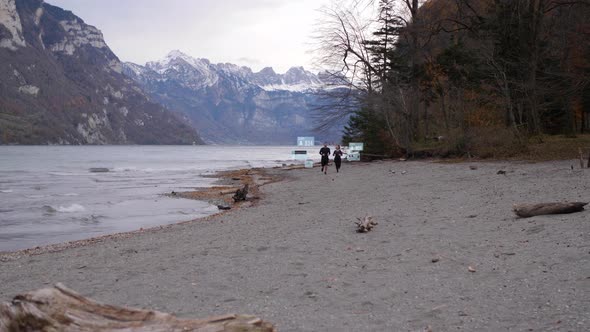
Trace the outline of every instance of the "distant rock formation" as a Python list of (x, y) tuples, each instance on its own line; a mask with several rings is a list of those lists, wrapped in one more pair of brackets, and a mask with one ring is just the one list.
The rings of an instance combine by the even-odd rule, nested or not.
[(106, 44), (100, 31), (69, 11), (44, 3), (40, 0), (0, 0), (0, 144), (184, 144), (203, 143), (185, 116), (173, 113), (150, 99), (133, 80), (122, 74), (123, 65)]
[(318, 141), (340, 141), (342, 124), (336, 124), (332, 131), (319, 133), (312, 131), (318, 123), (313, 110), (320, 104), (317, 93), (328, 86), (319, 76), (308, 71), (301, 67), (293, 67), (284, 74), (278, 74), (271, 68), (267, 67), (256, 73), (249, 68), (230, 64), (212, 64), (208, 59), (197, 59), (178, 51), (173, 51), (160, 61), (149, 62), (144, 66), (131, 63), (124, 63), (123, 72), (138, 83), (156, 100), (170, 108), (181, 111), (190, 119), (205, 141), (213, 143), (258, 144), (296, 144), (296, 136), (316, 136)]

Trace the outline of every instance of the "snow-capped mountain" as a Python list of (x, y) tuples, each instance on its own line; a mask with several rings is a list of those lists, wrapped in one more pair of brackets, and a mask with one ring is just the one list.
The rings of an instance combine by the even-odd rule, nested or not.
[(71, 12), (45, 3), (41, 0), (0, 0), (0, 144), (190, 144), (194, 142), (202, 143), (195, 130), (188, 125), (189, 120), (172, 113), (161, 105), (153, 102), (134, 81), (122, 74), (123, 65), (105, 42), (99, 29), (89, 25)]
[(148, 69), (160, 75), (162, 79), (174, 79), (185, 82), (187, 86), (193, 89), (200, 89), (212, 86), (216, 84), (221, 76), (227, 77), (231, 76), (235, 78), (240, 79), (249, 84), (256, 85), (264, 90), (271, 91), (277, 90), (290, 91), (310, 91), (324, 88), (324, 84), (318, 76), (306, 70), (302, 67), (292, 67), (284, 74), (277, 74), (271, 67), (267, 67), (256, 73), (253, 72), (250, 68), (229, 63), (212, 64), (208, 59), (194, 58), (178, 50), (173, 50), (165, 58), (158, 61), (149, 62), (143, 67), (132, 63), (128, 63), (130, 67), (135, 68), (134, 72), (139, 75), (139, 71), (145, 73), (147, 68)]
[(312, 131), (316, 124), (312, 113), (318, 103), (317, 92), (326, 86), (318, 76), (300, 67), (293, 67), (284, 74), (278, 74), (271, 68), (265, 68), (258, 72), (253, 72), (250, 68), (227, 63), (215, 64), (206, 59), (198, 59), (178, 51), (172, 51), (164, 59), (147, 63), (143, 66), (131, 63), (125, 63), (123, 72), (141, 85), (152, 97), (170, 108), (184, 112), (191, 120), (205, 141), (217, 143), (264, 144), (294, 144), (297, 136), (316, 136), (320, 139), (339, 140), (339, 133), (319, 134)]

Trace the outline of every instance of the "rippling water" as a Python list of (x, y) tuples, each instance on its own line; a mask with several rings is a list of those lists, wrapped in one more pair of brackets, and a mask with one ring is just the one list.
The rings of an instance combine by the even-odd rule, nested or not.
[[(201, 177), (222, 170), (255, 167), (270, 167), (291, 162), (291, 150), (301, 148), (289, 147), (215, 146), (0, 146), (0, 251), (9, 251), (84, 238), (189, 220), (217, 212), (217, 207), (199, 201), (170, 198), (161, 195), (173, 191), (185, 191), (212, 185), (215, 179)], [(308, 149), (316, 160), (316, 147)], [(102, 171), (106, 168), (109, 172), (92, 172), (92, 168)]]

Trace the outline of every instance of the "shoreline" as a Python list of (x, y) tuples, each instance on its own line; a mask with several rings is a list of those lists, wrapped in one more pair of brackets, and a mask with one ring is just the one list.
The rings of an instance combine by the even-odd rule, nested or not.
[[(590, 251), (589, 210), (573, 214), (517, 218), (511, 210), (514, 203), (553, 201), (589, 201), (590, 170), (570, 170), (571, 161), (531, 163), (499, 162), (446, 163), (415, 161), (383, 162), (344, 164), (339, 174), (331, 167), (326, 176), (314, 169), (265, 169), (272, 175), (284, 175), (284, 181), (262, 185), (260, 198), (252, 208), (236, 208), (207, 218), (207, 222), (186, 222), (128, 237), (114, 238), (57, 252), (25, 256), (0, 263), (0, 300), (8, 301), (17, 294), (60, 282), (85, 296), (114, 305), (151, 309), (175, 314), (179, 317), (206, 317), (231, 313), (252, 314), (274, 324), (281, 331), (366, 331), (535, 330), (588, 330), (590, 326)], [(354, 222), (369, 213), (378, 223), (370, 233), (357, 233)]]
[[(297, 165), (290, 165), (285, 167), (257, 168), (218, 171), (213, 174), (203, 175), (203, 177), (217, 179), (212, 187), (195, 188), (195, 190), (179, 192), (174, 195), (167, 193), (161, 195), (174, 198), (198, 200), (214, 205), (222, 201), (230, 205), (232, 209), (254, 206), (257, 200), (261, 199), (260, 187), (270, 183), (282, 181), (286, 176), (276, 175), (269, 176), (269, 170), (281, 169), (286, 171), (301, 168)], [(180, 221), (168, 224), (150, 227), (124, 232), (112, 233), (89, 238), (57, 243), (12, 251), (0, 251), (0, 262), (4, 262), (16, 260), (26, 256), (32, 256), (50, 253), (54, 253), (104, 242), (113, 239), (125, 239), (147, 233), (153, 233), (161, 230), (188, 223), (205, 222), (230, 211), (228, 210), (219, 210), (218, 212), (207, 216), (195, 219)], [(251, 186), (248, 200), (240, 203), (233, 203), (229, 194), (220, 194), (221, 191), (240, 187), (247, 183)], [(240, 186), (235, 186), (238, 181)]]

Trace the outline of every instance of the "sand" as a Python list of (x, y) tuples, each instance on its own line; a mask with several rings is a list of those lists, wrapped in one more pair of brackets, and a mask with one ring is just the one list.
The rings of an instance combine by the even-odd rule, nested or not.
[[(0, 264), (0, 300), (8, 302), (15, 294), (61, 282), (84, 295), (112, 304), (160, 310), (184, 317), (202, 317), (227, 313), (253, 314), (275, 323), (280, 331), (425, 331), (465, 330), (470, 331), (585, 331), (590, 330), (590, 212), (516, 219), (511, 210), (512, 203), (590, 200), (590, 170), (570, 170), (571, 161), (536, 163), (501, 162), (469, 163), (407, 162), (386, 161), (369, 163), (344, 164), (340, 174), (332, 167), (326, 176), (317, 169), (268, 170), (269, 177), (283, 176), (284, 180), (260, 187), (260, 199), (253, 204), (205, 219), (153, 230), (103, 238), (61, 250), (41, 250), (4, 256)], [(354, 220), (367, 214), (371, 214), (379, 224), (370, 233), (356, 234)], [(507, 175), (495, 174), (504, 169)]]

